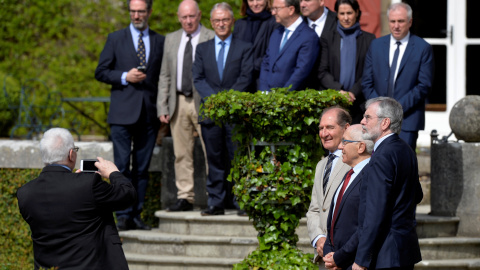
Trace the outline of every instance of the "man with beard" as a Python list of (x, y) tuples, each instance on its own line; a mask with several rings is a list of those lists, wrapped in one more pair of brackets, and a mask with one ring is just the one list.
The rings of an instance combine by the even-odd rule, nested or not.
[(137, 229), (150, 230), (149, 226), (143, 223), (140, 217), (145, 198), (149, 175), (148, 170), (156, 138), (159, 122), (156, 111), (157, 89), (159, 76), (163, 53), (164, 37), (149, 29), (148, 24), (148, 19), (152, 13), (152, 0), (128, 0), (128, 5), (131, 23), (128, 27), (110, 34), (100, 56), (99, 63), (95, 72), (95, 78), (100, 81), (111, 85), (111, 99), (109, 112), (107, 120), (111, 130), (111, 138), (114, 150), (114, 163), (123, 174), (131, 180), (137, 192), (138, 200), (133, 206), (123, 211), (116, 212), (117, 218), (117, 226), (119, 230)]

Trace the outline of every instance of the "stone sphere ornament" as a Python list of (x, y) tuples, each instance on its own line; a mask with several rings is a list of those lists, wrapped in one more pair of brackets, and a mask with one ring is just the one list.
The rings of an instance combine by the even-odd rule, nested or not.
[(456, 103), (453, 107), (450, 113), (449, 118), (449, 123), (452, 130), (458, 140), (463, 140), (466, 142), (480, 142), (480, 96), (476, 95), (470, 95), (463, 98)]

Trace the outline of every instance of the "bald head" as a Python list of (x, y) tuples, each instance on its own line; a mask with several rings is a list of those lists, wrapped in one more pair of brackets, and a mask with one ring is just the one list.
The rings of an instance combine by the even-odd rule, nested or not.
[(201, 17), (201, 12), (196, 1), (192, 0), (185, 0), (180, 3), (178, 8), (177, 15), (180, 22), (184, 31), (188, 34), (192, 34), (198, 29)]

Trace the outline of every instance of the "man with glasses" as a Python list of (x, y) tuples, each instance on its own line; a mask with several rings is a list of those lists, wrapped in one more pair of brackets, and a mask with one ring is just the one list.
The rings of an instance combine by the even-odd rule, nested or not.
[[(35, 269), (129, 269), (122, 247), (120, 238), (116, 228), (112, 212), (126, 208), (133, 204), (136, 199), (136, 191), (131, 183), (118, 169), (113, 163), (98, 156), (95, 165), (98, 169), (98, 173), (72, 173), (76, 163), (78, 147), (74, 146), (73, 138), (68, 130), (61, 128), (53, 128), (45, 132), (40, 142), (40, 152), (45, 166), (38, 177), (18, 189), (17, 194), (19, 210), (26, 222), (30, 225), (33, 248)], [(109, 178), (110, 184), (104, 181), (100, 177)]]
[(307, 23), (305, 23), (300, 15), (300, 0), (274, 0), (271, 9), (277, 23), (282, 25), (275, 29), (271, 35), (268, 48), (261, 65), (259, 81), (259, 90), (268, 91), (272, 88), (281, 87), (287, 87), (291, 86), (291, 90), (305, 90), (305, 81), (309, 75), (317, 59), (319, 52), (319, 39), (315, 31), (310, 28)]
[[(253, 63), (252, 50), (252, 45), (239, 39), (234, 38), (231, 31), (234, 21), (233, 12), (229, 4), (224, 2), (213, 5), (210, 15), (210, 20), (215, 33), (215, 38), (197, 45), (196, 53), (192, 71), (195, 87), (203, 100), (212, 95), (221, 91), (233, 89), (237, 91), (246, 91), (252, 80)], [(201, 132), (205, 146), (208, 164), (207, 190), (208, 194), (208, 208), (201, 212), (202, 216), (213, 215), (223, 215), (225, 207), (232, 204), (238, 208), (236, 202), (225, 201), (227, 192), (230, 192), (226, 184), (228, 172), (228, 167), (233, 159), (235, 148), (231, 140), (233, 127), (225, 122), (221, 127), (217, 125), (211, 120), (200, 116)], [(228, 153), (228, 160), (223, 159)]]
[(352, 168), (344, 177), (342, 182), (337, 189), (331, 203), (327, 223), (327, 239), (324, 246), (324, 260), (327, 268), (337, 267), (343, 269), (348, 269), (354, 263), (355, 255), (358, 243), (357, 231), (358, 223), (358, 207), (360, 198), (359, 194), (364, 172), (363, 168), (368, 164), (374, 144), (371, 140), (362, 140), (363, 130), (361, 125), (357, 124), (349, 127), (345, 132), (339, 148), (342, 152), (342, 161)]
[(200, 96), (194, 86), (192, 76), (192, 66), (195, 55), (195, 49), (198, 44), (214, 38), (215, 33), (200, 24), (201, 14), (197, 3), (192, 0), (184, 0), (179, 4), (177, 15), (182, 27), (181, 29), (167, 35), (165, 41), (165, 47), (158, 90), (157, 113), (161, 122), (166, 124), (170, 123), (173, 141), (173, 146), (175, 157), (175, 181), (177, 189), (177, 199), (176, 203), (168, 207), (166, 211), (188, 211), (193, 210), (194, 196), (194, 148), (195, 138), (193, 134), (195, 130), (200, 138), (203, 150), (204, 146), (200, 126), (198, 122), (198, 114), (200, 102)]
[(320, 119), (319, 134), (323, 146), (329, 153), (329, 155), (317, 163), (311, 201), (307, 214), (307, 226), (310, 240), (316, 254), (315, 261), (319, 263), (324, 253), (323, 250), (327, 234), (327, 220), (332, 199), (336, 190), (343, 178), (351, 167), (343, 162), (341, 156), (342, 152), (339, 148), (342, 142), (343, 135), (350, 125), (352, 119), (349, 113), (344, 109), (335, 105), (324, 110)]
[(370, 162), (364, 169), (364, 176), (360, 194), (360, 200), (358, 220), (358, 249), (352, 269), (356, 270), (365, 269), (384, 269), (413, 270), (415, 263), (421, 261), (421, 256), (415, 222), (415, 213), (416, 205), (423, 199), (423, 194), (419, 180), (417, 160), (415, 152), (398, 135), (401, 131), (403, 112), (401, 104), (390, 97), (379, 97), (366, 101), (367, 109), (361, 122), (363, 129), (363, 138), (371, 140), (375, 143), (374, 150)]
[(100, 81), (111, 85), (111, 94), (110, 107), (107, 121), (110, 125), (111, 137), (114, 149), (114, 162), (121, 172), (131, 180), (137, 191), (138, 201), (133, 207), (116, 213), (117, 217), (117, 227), (121, 230), (137, 229), (146, 230), (150, 229), (149, 225), (144, 224), (140, 217), (145, 199), (149, 176), (148, 170), (156, 139), (159, 122), (156, 109), (157, 91), (165, 37), (149, 29), (148, 20), (152, 12), (152, 0), (129, 0), (128, 5), (131, 23), (128, 27), (108, 35), (107, 41), (99, 59), (99, 63), (95, 72), (95, 78)]

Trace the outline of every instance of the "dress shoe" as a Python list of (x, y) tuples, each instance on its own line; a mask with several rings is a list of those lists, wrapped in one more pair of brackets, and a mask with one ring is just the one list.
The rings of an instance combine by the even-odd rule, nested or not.
[(178, 199), (174, 205), (169, 206), (166, 210), (168, 212), (189, 211), (192, 211), (193, 209), (193, 204), (189, 203), (186, 199)]
[(117, 219), (117, 223), (116, 225), (118, 230), (120, 231), (124, 231), (128, 230), (135, 229), (135, 226), (132, 221), (127, 218), (129, 217), (118, 217)]
[(147, 225), (139, 218), (135, 218), (133, 219), (136, 229), (139, 230), (151, 230), (151, 227)]
[(244, 210), (238, 210), (237, 213), (238, 216), (243, 216), (241, 217), (246, 216), (244, 217), (248, 216), (247, 212)]
[(225, 213), (224, 209), (219, 207), (211, 206), (209, 206), (209, 207), (201, 212), (201, 216), (220, 215), (224, 215)]

